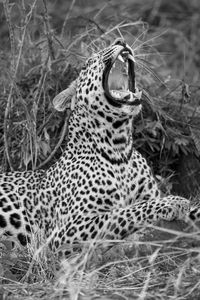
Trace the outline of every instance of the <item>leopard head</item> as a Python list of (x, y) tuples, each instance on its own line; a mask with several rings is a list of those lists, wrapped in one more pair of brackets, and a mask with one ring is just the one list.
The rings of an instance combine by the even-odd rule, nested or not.
[(108, 116), (116, 118), (123, 118), (126, 116), (133, 116), (138, 114), (141, 109), (141, 94), (136, 87), (135, 82), (135, 63), (133, 50), (131, 48), (128, 44), (121, 40), (117, 40), (109, 47), (95, 54), (86, 61), (78, 77), (69, 87), (54, 98), (53, 102), (54, 106), (57, 110), (61, 111), (70, 106), (74, 110), (78, 109), (96, 117), (99, 116)]

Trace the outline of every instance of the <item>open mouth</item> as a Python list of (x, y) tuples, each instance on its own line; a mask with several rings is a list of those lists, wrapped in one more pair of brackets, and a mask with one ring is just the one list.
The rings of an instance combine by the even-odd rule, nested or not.
[(135, 77), (134, 64), (135, 66), (133, 54), (130, 48), (125, 46), (120, 46), (119, 51), (116, 56), (107, 61), (103, 76), (103, 85), (105, 93), (108, 100), (112, 105), (120, 107), (125, 104), (126, 105), (132, 105), (136, 106), (141, 104), (141, 96), (142, 92), (138, 90), (135, 86)]

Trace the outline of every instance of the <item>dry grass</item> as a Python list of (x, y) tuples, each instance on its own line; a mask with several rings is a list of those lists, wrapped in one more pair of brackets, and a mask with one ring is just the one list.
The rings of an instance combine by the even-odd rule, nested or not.
[[(144, 232), (132, 237), (125, 241), (112, 241), (112, 246), (109, 250), (104, 250), (105, 243), (96, 245), (87, 245), (83, 248), (82, 252), (71, 255), (68, 259), (63, 260), (59, 263), (49, 252), (42, 256), (42, 251), (36, 250), (34, 255), (30, 245), (28, 250), (21, 250), (12, 254), (12, 251), (6, 251), (0, 261), (4, 268), (5, 273), (1, 277), (1, 292), (5, 299), (123, 299), (196, 299), (200, 291), (200, 284), (199, 280), (200, 270), (199, 231), (187, 231), (184, 233), (179, 231), (181, 225), (178, 221), (174, 223), (165, 222), (164, 227), (160, 227), (146, 228)], [(108, 240), (107, 245), (111, 244)]]
[[(199, 110), (199, 56), (200, 42), (198, 38), (200, 29), (199, 12), (199, 4), (197, 0), (157, 1), (133, 0), (100, 2), (95, 0), (79, 1), (18, 1), (11, 3), (5, 0), (0, 3), (2, 14), (0, 35), (2, 43), (2, 49), (0, 55), (0, 99), (2, 108), (0, 112), (0, 149), (1, 167), (3, 171), (16, 169), (21, 170), (47, 167), (59, 156), (66, 141), (66, 115), (55, 114), (52, 108), (51, 101), (55, 94), (66, 87), (77, 75), (84, 59), (92, 52), (102, 48), (118, 37), (123, 37), (134, 47), (138, 63), (138, 82), (146, 92), (148, 105), (143, 120), (136, 124), (135, 133), (137, 137), (135, 145), (157, 163), (156, 171), (160, 175), (167, 174), (174, 159), (172, 153), (178, 155), (184, 151), (198, 152), (199, 142), (198, 134)], [(1, 252), (0, 263), (0, 299), (72, 299), (193, 299), (197, 299), (200, 292), (200, 269), (199, 236), (198, 227), (188, 231), (185, 224), (173, 222), (164, 226), (165, 230), (150, 228), (126, 241), (112, 241), (113, 247), (106, 251), (102, 245), (86, 245), (81, 253), (74, 254), (60, 263), (46, 248), (38, 246), (38, 238), (34, 239), (28, 249), (13, 249), (10, 241), (0, 241)], [(157, 127), (167, 123), (165, 141)], [(188, 123), (194, 136), (193, 141), (188, 132)], [(149, 113), (158, 117), (154, 123)], [(171, 133), (177, 135), (170, 141)]]

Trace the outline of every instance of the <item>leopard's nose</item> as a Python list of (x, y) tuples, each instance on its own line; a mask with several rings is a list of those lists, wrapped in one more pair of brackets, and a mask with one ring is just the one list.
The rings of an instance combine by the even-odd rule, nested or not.
[(119, 45), (124, 47), (125, 48), (126, 47), (126, 43), (123, 39), (119, 38), (114, 41), (114, 45)]

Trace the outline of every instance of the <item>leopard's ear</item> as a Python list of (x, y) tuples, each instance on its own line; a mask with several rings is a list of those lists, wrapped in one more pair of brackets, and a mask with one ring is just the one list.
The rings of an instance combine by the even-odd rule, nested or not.
[(74, 80), (69, 86), (68, 88), (64, 90), (54, 97), (53, 101), (53, 105), (56, 110), (59, 111), (63, 111), (67, 108), (71, 108), (73, 110), (76, 103), (76, 94), (77, 80)]

